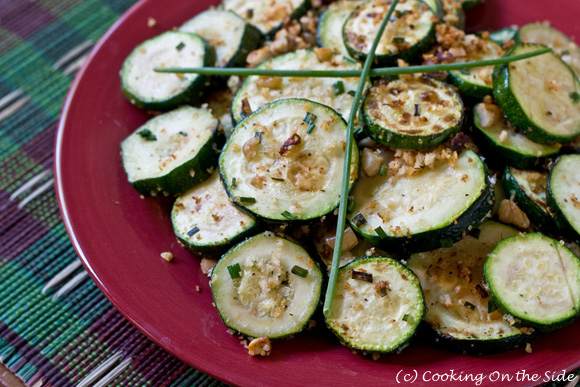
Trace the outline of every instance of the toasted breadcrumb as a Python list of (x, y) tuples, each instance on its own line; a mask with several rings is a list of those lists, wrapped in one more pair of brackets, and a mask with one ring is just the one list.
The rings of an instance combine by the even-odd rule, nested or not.
[(170, 252), (162, 252), (160, 255), (165, 261), (170, 262), (173, 260), (173, 254)]
[(248, 351), (249, 355), (254, 356), (269, 356), (272, 348), (270, 340), (267, 336), (262, 336), (264, 337), (257, 338), (251, 341), (248, 346)]

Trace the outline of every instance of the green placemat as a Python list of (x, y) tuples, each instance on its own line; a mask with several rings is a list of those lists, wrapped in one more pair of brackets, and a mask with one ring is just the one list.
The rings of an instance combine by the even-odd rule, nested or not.
[[(100, 292), (82, 268), (63, 226), (54, 192), (53, 151), (57, 122), (64, 99), (73, 77), (91, 48), (112, 23), (133, 4), (134, 0), (5, 0), (0, 3), (0, 354), (0, 360), (29, 385), (73, 386), (80, 382), (91, 385), (100, 381), (115, 386), (205, 386), (222, 384), (178, 360), (151, 342), (119, 313)], [(60, 273), (62, 278), (49, 289), (44, 287)]]

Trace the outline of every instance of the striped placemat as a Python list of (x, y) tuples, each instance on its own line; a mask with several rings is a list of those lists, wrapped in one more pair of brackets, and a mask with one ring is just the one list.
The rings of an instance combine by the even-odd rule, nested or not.
[(107, 29), (136, 0), (3, 0), (0, 6), (0, 360), (29, 386), (205, 386), (222, 384), (190, 367), (155, 345), (125, 319), (100, 292), (83, 269), (68, 238), (60, 216), (54, 190), (53, 152), (57, 123), (62, 104), (73, 77), (94, 44)]

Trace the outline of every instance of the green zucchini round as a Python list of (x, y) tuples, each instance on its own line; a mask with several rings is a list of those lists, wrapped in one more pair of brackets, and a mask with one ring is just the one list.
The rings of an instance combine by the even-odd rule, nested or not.
[(340, 0), (330, 4), (326, 10), (320, 15), (317, 31), (317, 38), (318, 44), (322, 47), (328, 48), (337, 53), (350, 58), (349, 54), (344, 44), (342, 33), (342, 28), (347, 18), (355, 8), (364, 2), (364, 0)]
[(580, 178), (579, 174), (580, 168), (580, 155), (575, 154), (573, 155), (563, 155), (555, 162), (550, 171), (548, 179), (547, 202), (550, 209), (554, 215), (554, 220), (560, 231), (580, 242)]

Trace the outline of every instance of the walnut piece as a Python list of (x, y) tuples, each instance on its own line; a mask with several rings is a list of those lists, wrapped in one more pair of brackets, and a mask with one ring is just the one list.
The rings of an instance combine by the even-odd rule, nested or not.
[(503, 199), (500, 204), (498, 211), (498, 216), (499, 220), (505, 223), (512, 224), (516, 226), (522, 228), (526, 228), (530, 226), (530, 222), (525, 212), (524, 212), (512, 201), (508, 199)]
[(248, 347), (248, 351), (249, 355), (254, 356), (269, 356), (272, 348), (270, 340), (267, 336), (264, 336), (259, 338), (254, 339), (249, 343)]

